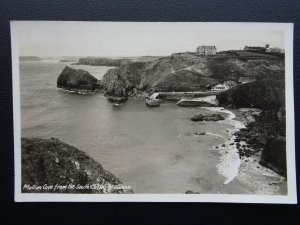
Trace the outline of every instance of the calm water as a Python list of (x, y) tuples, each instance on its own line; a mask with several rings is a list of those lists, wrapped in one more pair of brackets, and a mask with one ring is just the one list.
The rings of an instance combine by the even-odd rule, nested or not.
[[(20, 67), (21, 93), (21, 109), (22, 137), (34, 137), (47, 138), (54, 137), (75, 146), (84, 151), (107, 169), (116, 175), (125, 183), (130, 184), (137, 193), (183, 193), (188, 190), (196, 191), (202, 193), (219, 193), (222, 185), (227, 178), (218, 171), (217, 165), (223, 162), (220, 150), (213, 149), (213, 145), (224, 143), (224, 140), (216, 135), (199, 136), (193, 133), (205, 131), (214, 134), (219, 134), (227, 138), (226, 130), (234, 127), (230, 124), (215, 122), (194, 123), (188, 119), (197, 113), (205, 113), (208, 109), (178, 107), (173, 103), (166, 103), (157, 108), (149, 108), (145, 105), (144, 100), (131, 100), (120, 106), (112, 106), (102, 94), (88, 95), (84, 96), (61, 92), (56, 89), (56, 80), (61, 71), (69, 63), (45, 62), (21, 62)], [(100, 79), (108, 69), (107, 67), (73, 66), (73, 67), (86, 69), (93, 75)]]

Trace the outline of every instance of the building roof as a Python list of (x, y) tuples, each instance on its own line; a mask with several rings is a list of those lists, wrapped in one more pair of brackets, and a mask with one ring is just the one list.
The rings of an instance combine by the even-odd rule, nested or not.
[(240, 77), (239, 80), (239, 82), (247, 81), (251, 81), (255, 80), (255, 78), (249, 77)]

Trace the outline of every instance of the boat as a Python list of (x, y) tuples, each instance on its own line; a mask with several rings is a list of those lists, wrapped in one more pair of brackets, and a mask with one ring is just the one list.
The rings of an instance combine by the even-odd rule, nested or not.
[(162, 100), (149, 97), (146, 97), (146, 102), (145, 102), (147, 106), (153, 107), (160, 106), (161, 102), (161, 101)]

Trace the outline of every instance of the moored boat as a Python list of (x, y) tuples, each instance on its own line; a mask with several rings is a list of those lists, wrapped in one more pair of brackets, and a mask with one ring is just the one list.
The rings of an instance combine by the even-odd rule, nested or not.
[(162, 100), (149, 97), (146, 97), (146, 102), (145, 102), (147, 106), (153, 107), (158, 106), (160, 106), (161, 102), (161, 101)]

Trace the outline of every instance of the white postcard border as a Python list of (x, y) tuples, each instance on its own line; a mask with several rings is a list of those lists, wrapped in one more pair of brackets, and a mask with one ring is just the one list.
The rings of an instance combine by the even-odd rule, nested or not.
[[(294, 24), (290, 23), (262, 23), (220, 22), (205, 22), (200, 24), (211, 26), (226, 28), (239, 28), (247, 26), (247, 29), (282, 29), (285, 33), (285, 79), (286, 83), (285, 87), (286, 105), (286, 138), (287, 160), (287, 167), (288, 181), (287, 179), (288, 194), (280, 196), (260, 195), (213, 194), (52, 194), (30, 193), (21, 193), (21, 129), (20, 96), (19, 69), (18, 38), (16, 23), (25, 22), (27, 21), (10, 21), (11, 33), (12, 67), (13, 105), (14, 141), (15, 197), (15, 202), (205, 202), (248, 203), (266, 203), (289, 204), (297, 204), (297, 198), (296, 174), (295, 163), (295, 139), (294, 116), (294, 102), (293, 79), (293, 30)], [(76, 21), (48, 21), (46, 22), (69, 23), (79, 23)], [(135, 22), (100, 22), (103, 23), (137, 23)], [(88, 22), (80, 22), (81, 23), (90, 23)], [(141, 23), (148, 23), (146, 22), (138, 22)], [(181, 22), (184, 23), (191, 23), (189, 22)]]

